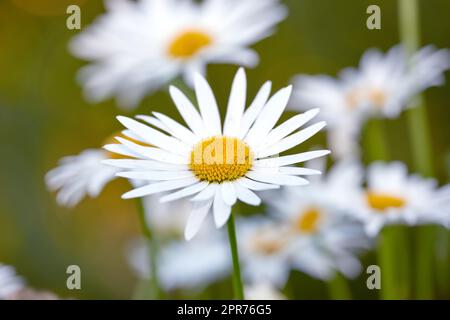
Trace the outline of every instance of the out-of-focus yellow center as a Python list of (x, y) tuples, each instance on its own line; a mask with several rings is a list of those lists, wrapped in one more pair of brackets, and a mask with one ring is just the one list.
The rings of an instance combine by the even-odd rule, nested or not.
[(242, 177), (252, 168), (253, 157), (249, 147), (246, 143), (239, 139), (233, 137), (217, 136), (205, 139), (197, 143), (192, 150), (191, 154), (189, 167), (197, 177), (202, 181), (214, 182), (218, 183), (226, 181), (232, 181)]
[[(147, 147), (151, 147), (152, 145), (146, 143), (129, 137), (120, 132), (117, 132), (109, 137), (105, 140), (103, 145), (110, 144), (116, 144), (119, 142), (114, 138), (116, 137), (120, 137), (127, 140), (139, 145)], [(133, 157), (131, 157), (119, 154), (107, 151), (107, 157), (110, 159), (129, 159)]]
[(362, 89), (358, 89), (352, 90), (347, 94), (346, 98), (346, 102), (349, 109), (353, 109), (357, 108), (359, 104), (363, 101), (368, 101), (374, 106), (379, 108), (383, 107), (386, 101), (386, 96), (385, 92), (376, 88), (371, 89), (366, 90)]
[(400, 197), (389, 195), (389, 194), (373, 192), (367, 192), (366, 195), (367, 202), (371, 208), (381, 212), (385, 211), (390, 208), (401, 208), (405, 206), (406, 200)]
[(190, 58), (196, 54), (202, 49), (212, 43), (212, 39), (210, 35), (202, 31), (196, 30), (187, 30), (177, 35), (172, 41), (169, 46), (168, 51), (169, 55), (175, 58), (179, 58), (184, 59)]
[(301, 215), (297, 218), (296, 222), (296, 226), (295, 224), (297, 230), (303, 233), (313, 233), (317, 231), (318, 229), (321, 216), (321, 214), (320, 210), (314, 207), (312, 207), (301, 213)]
[(265, 255), (269, 255), (274, 254), (282, 250), (286, 243), (284, 238), (274, 233), (269, 230), (262, 230), (258, 233), (254, 234), (250, 241), (251, 249), (257, 252)]

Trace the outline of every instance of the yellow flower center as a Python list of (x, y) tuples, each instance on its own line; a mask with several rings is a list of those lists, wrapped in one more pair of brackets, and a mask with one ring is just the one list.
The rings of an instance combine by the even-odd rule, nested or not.
[(321, 216), (321, 212), (316, 208), (312, 207), (303, 212), (298, 218), (295, 222), (295, 226), (297, 230), (303, 233), (313, 233), (317, 231), (318, 229)]
[(284, 237), (280, 237), (280, 235), (270, 231), (271, 230), (262, 230), (254, 235), (251, 239), (251, 243), (250, 243), (252, 250), (265, 255), (271, 255), (276, 253), (282, 250), (286, 242)]
[(389, 195), (389, 194), (373, 192), (366, 192), (366, 198), (368, 203), (370, 207), (376, 210), (381, 212), (385, 211), (390, 208), (401, 208), (405, 206), (406, 200), (400, 197)]
[[(126, 136), (120, 132), (116, 132), (116, 133), (107, 138), (104, 142), (103, 145), (110, 144), (116, 144), (119, 142), (114, 138), (116, 137), (120, 137), (124, 139), (128, 140), (136, 144), (147, 147), (151, 147), (151, 145)], [(129, 159), (133, 157), (131, 157), (119, 154), (107, 151), (106, 150), (108, 159)]]
[(202, 181), (214, 182), (219, 183), (226, 181), (232, 181), (242, 177), (252, 168), (253, 157), (249, 147), (246, 143), (235, 137), (217, 136), (205, 139), (197, 143), (192, 150), (191, 154), (189, 167), (197, 177)]
[(365, 99), (375, 106), (380, 108), (383, 107), (386, 101), (386, 94), (382, 90), (375, 88), (366, 90), (360, 89), (356, 89), (349, 92), (346, 97), (347, 106), (351, 109), (355, 108)]
[(212, 38), (207, 34), (201, 31), (197, 30), (187, 30), (177, 35), (170, 44), (168, 50), (169, 55), (175, 58), (187, 59), (195, 55), (202, 49), (212, 43)]

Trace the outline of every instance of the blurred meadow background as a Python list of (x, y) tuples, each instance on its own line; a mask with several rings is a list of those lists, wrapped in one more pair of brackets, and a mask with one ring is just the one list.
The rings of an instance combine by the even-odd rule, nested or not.
[[(97, 199), (84, 199), (75, 209), (60, 208), (56, 203), (54, 194), (47, 190), (44, 180), (45, 173), (55, 166), (62, 156), (77, 154), (85, 148), (103, 146), (107, 137), (122, 128), (114, 116), (128, 112), (119, 110), (112, 99), (93, 105), (86, 102), (75, 79), (76, 71), (86, 63), (68, 54), (68, 41), (80, 31), (66, 29), (66, 7), (71, 4), (79, 4), (82, 11), (82, 28), (104, 11), (102, 1), (72, 0), (2, 0), (0, 4), (0, 37), (2, 48), (0, 52), (0, 139), (1, 143), (0, 172), (0, 262), (13, 265), (32, 287), (51, 290), (61, 296), (85, 299), (128, 299), (132, 294), (136, 280), (126, 261), (124, 252), (129, 240), (138, 235), (140, 230), (134, 201), (121, 199), (120, 195), (130, 189), (124, 178), (109, 183)], [(275, 34), (253, 46), (260, 55), (260, 63), (255, 69), (247, 69), (249, 95), (253, 96), (265, 80), (271, 79), (275, 90), (287, 85), (296, 73), (334, 75), (344, 67), (357, 65), (362, 54), (368, 48), (376, 47), (385, 51), (399, 42), (397, 1), (387, 0), (283, 0), (289, 11), (288, 17), (280, 23)], [(432, 157), (439, 182), (448, 183), (450, 175), (450, 85), (448, 73), (446, 86), (428, 89), (425, 94), (432, 139)], [(422, 44), (433, 44), (439, 48), (450, 48), (450, 1), (446, 0), (420, 0)], [(382, 120), (391, 160), (400, 160), (409, 165), (413, 163), (404, 112), (398, 119)], [(291, 280), (288, 288), (290, 297), (299, 299), (328, 298), (328, 289), (325, 283), (295, 271), (291, 273)], [(207, 74), (220, 106), (224, 106), (228, 98), (231, 81), (237, 68), (233, 66), (209, 65)], [(161, 91), (143, 99), (135, 113), (146, 114), (156, 110), (181, 120), (166, 91)], [(362, 256), (363, 273), (350, 283), (354, 299), (378, 298), (378, 291), (367, 289), (365, 267), (376, 262), (373, 251)], [(216, 298), (230, 298), (231, 286), (227, 278), (210, 288), (208, 292), (176, 293), (171, 297)], [(82, 272), (82, 290), (69, 291), (66, 287), (66, 267), (72, 264), (80, 265)], [(373, 3), (381, 7), (382, 30), (367, 30), (366, 25), (366, 8)], [(321, 132), (302, 146), (305, 150), (316, 145), (325, 145), (325, 134)], [(434, 294), (436, 298), (450, 299), (449, 283)], [(288, 112), (284, 118), (294, 113)]]

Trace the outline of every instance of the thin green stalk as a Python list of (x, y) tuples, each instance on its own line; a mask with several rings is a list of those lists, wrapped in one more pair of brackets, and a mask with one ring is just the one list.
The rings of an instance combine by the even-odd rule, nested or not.
[(328, 283), (329, 294), (331, 299), (334, 300), (351, 300), (352, 298), (351, 291), (348, 284), (347, 280), (342, 274), (338, 273), (337, 273), (334, 278), (329, 280)]
[(234, 218), (234, 214), (231, 214), (227, 224), (228, 226), (228, 234), (231, 253), (232, 257), (233, 267), (233, 283), (234, 295), (235, 299), (240, 300), (244, 300), (244, 292), (241, 277), (239, 259), (237, 244)]
[[(410, 280), (410, 261), (408, 248), (407, 233), (400, 227), (386, 227), (381, 232), (377, 251), (378, 261), (382, 274), (382, 286), (380, 294), (382, 299), (404, 299), (409, 296), (410, 288), (409, 284)], [(368, 123), (366, 135), (366, 149), (370, 161), (376, 161), (381, 160), (385, 161), (389, 160), (389, 152), (384, 133), (383, 122), (379, 120), (375, 119)]]
[(388, 159), (388, 149), (385, 140), (383, 124), (379, 119), (375, 119), (367, 124), (366, 139), (366, 148), (368, 156), (371, 162), (374, 161), (384, 160), (384, 161)]
[(151, 281), (147, 283), (152, 287), (147, 290), (142, 291), (145, 292), (144, 297), (148, 297), (152, 296), (153, 298), (160, 299), (162, 294), (159, 284), (158, 278), (157, 261), (157, 245), (156, 240), (151, 231), (147, 223), (145, 209), (142, 198), (137, 199), (138, 215), (143, 235), (144, 235), (149, 258), (151, 275)]
[[(430, 137), (430, 132), (425, 102), (423, 96), (419, 95), (417, 98), (418, 107), (412, 109), (408, 111), (407, 116), (412, 146), (414, 165), (416, 170), (424, 176), (433, 176), (433, 167)], [(432, 262), (434, 258), (433, 243), (433, 234), (429, 232), (426, 228), (419, 228), (418, 233), (416, 238), (418, 246), (417, 250), (416, 273), (416, 297), (420, 299), (432, 299), (433, 293)], [(419, 48), (420, 42), (419, 6), (417, 0), (398, 0), (400, 36), (403, 44), (411, 56)]]

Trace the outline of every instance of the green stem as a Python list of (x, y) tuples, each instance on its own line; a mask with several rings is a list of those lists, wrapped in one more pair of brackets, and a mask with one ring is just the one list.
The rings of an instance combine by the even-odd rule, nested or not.
[(377, 253), (377, 259), (380, 266), (381, 272), (381, 289), (380, 294), (382, 299), (387, 300), (396, 299), (400, 298), (397, 292), (397, 281), (396, 264), (395, 262), (397, 253), (394, 246), (395, 242), (395, 230), (390, 227), (386, 227), (381, 230), (379, 238), (378, 248)]
[(158, 279), (157, 260), (157, 245), (156, 240), (152, 234), (147, 222), (145, 209), (142, 197), (137, 200), (138, 211), (138, 215), (143, 235), (144, 235), (149, 258), (151, 275), (151, 280), (148, 285), (152, 287), (148, 290), (144, 290), (144, 297), (148, 297), (152, 296), (157, 299), (161, 298), (162, 294), (160, 288)]
[(368, 156), (369, 156), (370, 162), (375, 161), (384, 160), (384, 161), (388, 160), (388, 148), (385, 142), (383, 122), (377, 119), (374, 119), (367, 124), (366, 139), (366, 148)]
[(330, 298), (334, 300), (349, 300), (352, 298), (350, 289), (347, 280), (339, 273), (337, 273), (335, 277), (332, 279), (328, 281), (328, 286), (329, 290)]
[(231, 253), (232, 257), (233, 267), (233, 286), (235, 299), (240, 300), (244, 300), (244, 292), (241, 277), (239, 259), (237, 244), (235, 227), (234, 216), (235, 215), (231, 214), (227, 224), (228, 224), (228, 234)]
[[(426, 108), (425, 101), (421, 94), (417, 98), (418, 107), (412, 109), (408, 111), (407, 116), (409, 127), (409, 132), (411, 140), (414, 164), (415, 170), (424, 176), (433, 176), (433, 166), (430, 133)], [(434, 252), (432, 248), (433, 244), (433, 234), (428, 231), (419, 231), (416, 238), (418, 246), (417, 250), (416, 273), (416, 294), (417, 298), (424, 299), (432, 298), (433, 289), (432, 264)], [(419, 49), (420, 42), (419, 4), (417, 0), (398, 0), (399, 12), (399, 23), (401, 39), (410, 56)]]

